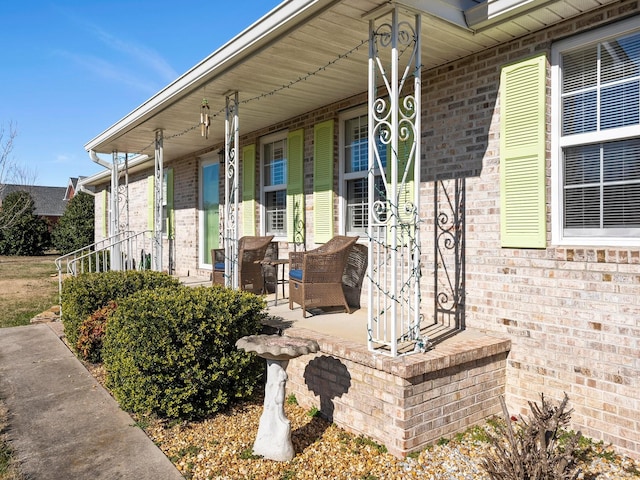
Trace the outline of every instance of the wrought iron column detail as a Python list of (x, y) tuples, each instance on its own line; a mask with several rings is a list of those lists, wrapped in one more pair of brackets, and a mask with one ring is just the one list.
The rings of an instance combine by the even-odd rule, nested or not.
[(425, 350), (425, 341), (421, 338), (419, 208), (420, 164), (421, 70), (420, 43), (421, 15), (394, 4), (385, 11), (376, 11), (376, 17), (369, 20), (369, 76), (368, 125), (369, 131), (368, 196), (369, 206), (368, 226), (369, 278), (368, 321), (369, 349), (394, 356)]
[(465, 178), (458, 178), (449, 180), (438, 180), (434, 182), (434, 205), (436, 216), (436, 220), (434, 232), (434, 256), (435, 260), (434, 277), (435, 292), (434, 297), (434, 322), (451, 327), (455, 330), (463, 330), (465, 326), (464, 318), (465, 290), (464, 284), (465, 272), (464, 238), (465, 226)]
[(125, 234), (129, 232), (130, 225), (129, 210), (129, 194), (128, 173), (129, 175), (128, 166), (128, 154), (125, 154), (121, 169), (119, 169), (118, 180), (118, 201), (120, 205), (119, 220), (118, 218), (119, 228), (119, 232)]
[(152, 247), (153, 253), (153, 270), (158, 271), (162, 271), (162, 248), (163, 214), (162, 208), (164, 199), (163, 196), (163, 182), (164, 178), (163, 163), (163, 130), (159, 129), (155, 131), (154, 192), (154, 220), (153, 243)]
[[(114, 150), (112, 154), (111, 185), (111, 214), (109, 224), (109, 236), (116, 238), (120, 233), (120, 218), (119, 195), (119, 181), (120, 169), (118, 156), (118, 152)], [(114, 242), (110, 250), (110, 268), (117, 271), (121, 270), (121, 251), (119, 242)]]
[(224, 154), (225, 162), (224, 166), (225, 172), (225, 199), (223, 227), (224, 235), (223, 241), (225, 252), (225, 286), (237, 289), (239, 285), (238, 271), (239, 203), (239, 192), (238, 183), (239, 169), (238, 161), (239, 131), (238, 92), (230, 92), (226, 94), (225, 123), (225, 139)]

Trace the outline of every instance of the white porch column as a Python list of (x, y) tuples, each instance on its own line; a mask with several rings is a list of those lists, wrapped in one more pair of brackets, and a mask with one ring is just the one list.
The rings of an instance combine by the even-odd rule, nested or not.
[(393, 3), (385, 10), (377, 10), (370, 16), (369, 85), (368, 106), (369, 150), (368, 192), (369, 208), (368, 236), (369, 256), (368, 343), (369, 349), (393, 356), (424, 350), (424, 343), (420, 335), (420, 256), (419, 225), (421, 74), (420, 40), (421, 20), (420, 14)]
[(159, 129), (155, 133), (154, 190), (154, 220), (153, 243), (152, 252), (153, 250), (153, 270), (158, 271), (162, 271), (162, 243), (163, 221), (163, 181), (164, 177), (163, 166), (163, 130)]
[(109, 224), (109, 236), (112, 238), (110, 252), (110, 270), (118, 271), (122, 270), (122, 265), (121, 246), (119, 242), (120, 225), (119, 188), (119, 167), (118, 152), (113, 150), (112, 155), (111, 182), (111, 203), (110, 201), (111, 212)]
[(225, 163), (224, 167), (225, 177), (225, 193), (224, 236), (223, 240), (225, 252), (225, 286), (237, 289), (239, 285), (238, 258), (238, 249), (239, 227), (238, 219), (239, 209), (239, 191), (238, 186), (239, 166), (238, 162), (239, 142), (239, 127), (238, 92), (226, 92), (225, 121)]

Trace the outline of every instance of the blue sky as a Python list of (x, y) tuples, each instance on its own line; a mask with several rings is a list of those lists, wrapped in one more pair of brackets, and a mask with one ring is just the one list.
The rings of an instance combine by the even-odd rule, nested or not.
[(4, 0), (0, 5), (0, 125), (4, 127), (6, 137), (11, 121), (17, 130), (13, 155), (16, 161), (36, 175), (35, 185), (66, 186), (70, 177), (93, 175), (102, 170), (89, 159), (83, 145), (123, 117), (280, 3), (276, 0), (219, 1), (111, 0), (33, 0), (28, 2)]

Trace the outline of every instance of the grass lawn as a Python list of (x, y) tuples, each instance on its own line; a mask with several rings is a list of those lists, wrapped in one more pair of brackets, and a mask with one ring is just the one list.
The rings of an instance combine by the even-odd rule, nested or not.
[(27, 325), (34, 316), (58, 304), (58, 281), (57, 272), (54, 261), (58, 254), (32, 257), (0, 256), (0, 328), (22, 325)]

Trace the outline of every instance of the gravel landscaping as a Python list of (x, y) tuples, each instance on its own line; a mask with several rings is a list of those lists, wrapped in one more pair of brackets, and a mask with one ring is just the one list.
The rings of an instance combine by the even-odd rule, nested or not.
[[(258, 480), (311, 479), (468, 479), (481, 480), (489, 478), (480, 466), (480, 460), (490, 449), (490, 444), (485, 441), (482, 428), (491, 429), (488, 423), (448, 442), (444, 441), (418, 454), (405, 459), (399, 459), (387, 453), (385, 448), (364, 437), (350, 434), (315, 415), (315, 411), (306, 411), (291, 401), (284, 407), (292, 428), (292, 439), (296, 453), (293, 460), (286, 462), (276, 462), (252, 456), (251, 451), (262, 409), (261, 399), (236, 406), (228, 412), (203, 421), (173, 424), (161, 421), (143, 419), (137, 422), (188, 479), (254, 479)], [(640, 478), (640, 465), (628, 458), (619, 456), (605, 446), (593, 444), (587, 459), (580, 464), (582, 471), (578, 478), (606, 480)]]
[[(491, 420), (449, 440), (444, 439), (424, 450), (402, 460), (386, 452), (386, 448), (365, 437), (352, 434), (321, 418), (317, 409), (306, 410), (296, 404), (294, 397), (288, 397), (284, 410), (291, 423), (292, 440), (296, 454), (292, 461), (278, 462), (254, 456), (252, 450), (263, 408), (263, 398), (258, 398), (241, 403), (224, 412), (204, 420), (186, 422), (162, 420), (157, 418), (133, 416), (136, 425), (142, 428), (187, 479), (198, 480), (372, 480), (420, 479), (443, 480), (490, 480), (481, 465), (481, 459), (492, 452), (491, 444), (487, 440), (487, 432), (495, 431)], [(620, 480), (640, 478), (640, 464), (628, 457), (617, 454), (613, 448), (600, 442), (588, 441), (578, 465), (581, 470), (577, 478), (585, 480)], [(105, 371), (102, 365), (84, 363), (92, 375), (104, 386)]]

